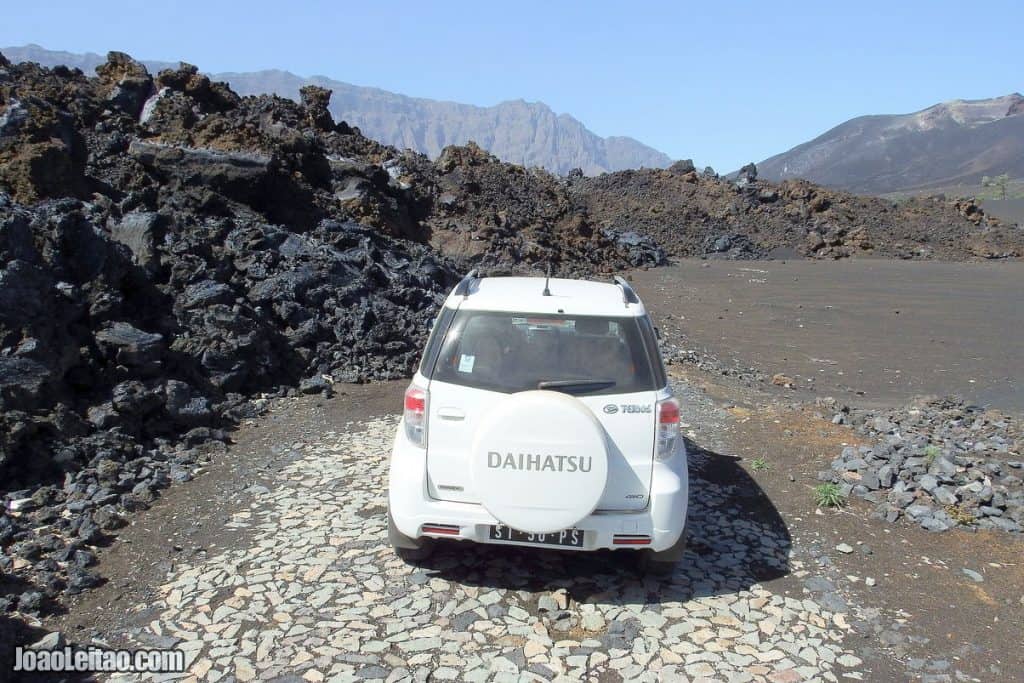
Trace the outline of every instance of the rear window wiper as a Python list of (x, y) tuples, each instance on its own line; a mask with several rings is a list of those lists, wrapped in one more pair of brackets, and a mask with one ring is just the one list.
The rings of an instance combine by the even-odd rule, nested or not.
[(563, 380), (543, 380), (537, 383), (537, 389), (563, 390), (570, 393), (575, 389), (587, 391), (591, 391), (604, 389), (612, 387), (616, 385), (616, 381), (607, 379), (599, 380), (573, 379), (567, 379)]

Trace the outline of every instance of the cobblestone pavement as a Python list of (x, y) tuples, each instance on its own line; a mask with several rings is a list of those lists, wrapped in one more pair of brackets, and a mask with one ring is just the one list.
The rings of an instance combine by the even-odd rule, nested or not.
[(135, 638), (137, 646), (178, 647), (188, 652), (188, 674), (155, 678), (195, 681), (494, 680), (672, 680), (775, 681), (860, 679), (866, 666), (848, 644), (853, 639), (848, 606), (834, 594), (796, 598), (771, 592), (760, 583), (792, 573), (805, 577), (809, 571), (792, 557), (789, 535), (772, 510), (746, 509), (735, 473), (721, 471), (713, 461), (727, 459), (696, 448), (691, 454), (690, 549), (671, 577), (647, 577), (637, 571), (625, 552), (590, 554), (448, 543), (423, 567), (408, 566), (398, 559), (386, 543), (386, 463), (397, 420), (383, 417), (343, 432), (323, 432), (316, 441), (291, 445), (300, 455), (280, 473), (278, 487), (261, 491), (249, 508), (233, 511), (228, 522), (241, 542), (220, 554), (178, 567), (161, 589), (162, 601), (137, 609), (153, 618)]

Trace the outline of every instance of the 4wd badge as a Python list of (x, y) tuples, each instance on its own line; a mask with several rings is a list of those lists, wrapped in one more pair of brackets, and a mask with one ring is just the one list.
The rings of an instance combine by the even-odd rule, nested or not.
[(603, 412), (610, 415), (618, 413), (620, 411), (627, 414), (638, 413), (651, 413), (652, 409), (651, 405), (637, 404), (623, 404), (619, 405), (615, 404), (606, 404), (603, 408)]

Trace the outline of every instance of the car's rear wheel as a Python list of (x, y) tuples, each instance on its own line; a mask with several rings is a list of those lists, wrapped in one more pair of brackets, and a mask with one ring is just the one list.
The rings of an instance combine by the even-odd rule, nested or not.
[(415, 564), (427, 560), (433, 553), (435, 545), (431, 542), (425, 544), (419, 548), (412, 549), (395, 547), (395, 551), (399, 558), (408, 563)]
[(398, 556), (407, 563), (416, 563), (424, 561), (432, 555), (435, 548), (434, 540), (429, 538), (412, 538), (401, 533), (396, 527), (389, 509), (388, 514), (388, 540)]
[(687, 538), (685, 528), (680, 537), (674, 545), (664, 551), (642, 550), (637, 552), (636, 567), (642, 573), (657, 576), (667, 576), (672, 574), (685, 553)]

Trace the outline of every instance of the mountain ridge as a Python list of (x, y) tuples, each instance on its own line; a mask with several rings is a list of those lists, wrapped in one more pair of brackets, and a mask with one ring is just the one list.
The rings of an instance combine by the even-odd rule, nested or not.
[[(667, 167), (672, 161), (670, 157), (628, 136), (599, 137), (569, 113), (555, 113), (547, 104), (517, 99), (503, 101), (489, 107), (451, 101), (409, 96), (370, 86), (358, 86), (323, 75), (304, 77), (282, 69), (266, 69), (252, 72), (225, 72), (208, 74), (215, 81), (227, 81), (239, 95), (275, 94), (298, 101), (301, 86), (312, 84), (333, 90), (330, 111), (335, 118), (357, 126), (369, 137), (400, 148), (410, 148), (436, 159), (447, 145), (460, 145), (473, 141), (503, 160), (528, 166), (538, 166), (559, 174), (578, 168), (588, 175), (640, 167)], [(33, 61), (49, 67), (61, 64), (92, 74), (95, 67), (105, 62), (107, 57), (92, 53), (75, 53), (49, 50), (37, 45), (0, 48), (11, 61)], [(177, 63), (148, 60), (140, 60), (152, 72), (176, 67)]]
[(905, 191), (920, 191), (958, 186), (977, 186), (984, 176), (1007, 173), (1013, 177), (1024, 176), (1024, 96), (1016, 92), (999, 97), (969, 100), (957, 99), (939, 103), (915, 112), (893, 115), (879, 114), (854, 117), (808, 141), (757, 163), (759, 173), (772, 181), (799, 177), (813, 182), (854, 192), (877, 194)]

